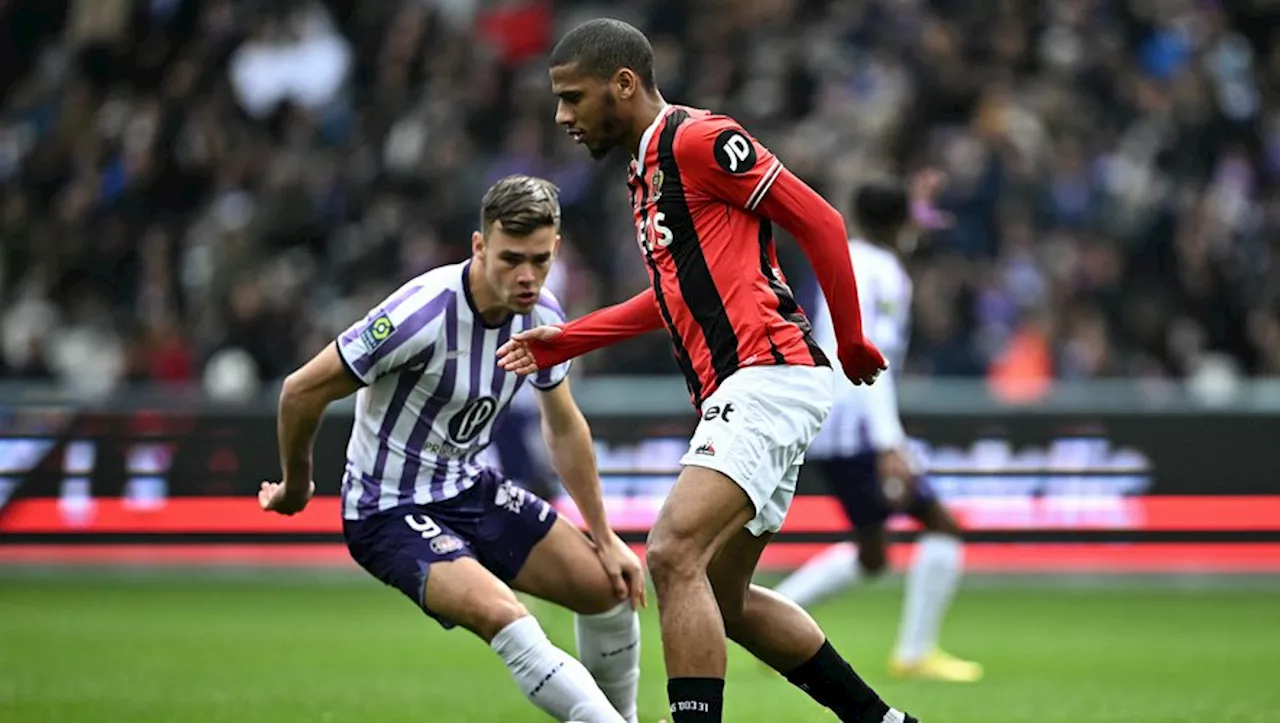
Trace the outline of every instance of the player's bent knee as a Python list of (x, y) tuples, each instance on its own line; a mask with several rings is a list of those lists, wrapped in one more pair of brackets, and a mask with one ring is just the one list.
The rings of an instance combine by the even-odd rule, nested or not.
[(487, 642), (512, 623), (529, 615), (528, 610), (513, 596), (481, 601), (478, 596), (469, 600), (468, 609), (460, 613), (465, 620), (459, 620), (460, 624), (474, 632)]
[(587, 578), (584, 574), (576, 583), (576, 588), (565, 602), (565, 606), (575, 613), (581, 615), (598, 615), (609, 611), (617, 607), (621, 601), (616, 597), (611, 581), (605, 572), (597, 565), (599, 573)]
[(656, 528), (650, 534), (647, 545), (646, 564), (656, 587), (660, 589), (683, 580), (693, 579), (705, 574), (709, 556), (690, 539), (660, 533)]
[(755, 514), (755, 508), (744, 490), (723, 472), (696, 466), (686, 466), (668, 496), (647, 540), (647, 563), (655, 585), (660, 590), (666, 585), (705, 576), (715, 552)]
[(926, 515), (924, 521), (924, 527), (928, 531), (960, 538), (963, 534), (961, 527), (954, 517), (940, 505), (935, 505), (930, 514)]

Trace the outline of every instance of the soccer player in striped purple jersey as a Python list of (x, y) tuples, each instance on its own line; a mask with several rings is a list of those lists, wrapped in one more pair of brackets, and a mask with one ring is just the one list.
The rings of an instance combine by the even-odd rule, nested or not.
[[(314, 492), (311, 445), (326, 405), (356, 393), (356, 409), (341, 492), (344, 534), (351, 556), (376, 579), (396, 588), (446, 628), (464, 626), (492, 645), (529, 701), (559, 720), (589, 723), (635, 723), (639, 668), (639, 625), (635, 606), (644, 604), (644, 576), (638, 559), (612, 531), (606, 519), (590, 431), (569, 390), (567, 363), (525, 378), (498, 368), (496, 351), (513, 333), (565, 319), (557, 300), (542, 288), (560, 242), (558, 189), (543, 179), (515, 175), (498, 181), (485, 195), (469, 261), (436, 268), (408, 282), (285, 381), (280, 397), (278, 429), (284, 475), (281, 483), (264, 482), (259, 495), (263, 509), (289, 515), (302, 510)], [(536, 389), (551, 460), (589, 526), (590, 538), (556, 514), (548, 502), (480, 464), (477, 458), (490, 442), (494, 424), (526, 380)], [(579, 661), (552, 644), (512, 589), (562, 605), (576, 612)]]

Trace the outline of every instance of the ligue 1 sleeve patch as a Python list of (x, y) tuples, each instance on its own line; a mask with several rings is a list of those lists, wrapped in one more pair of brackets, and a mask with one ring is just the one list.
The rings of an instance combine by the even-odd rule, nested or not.
[(714, 141), (714, 154), (717, 164), (725, 171), (734, 174), (743, 174), (753, 168), (757, 161), (757, 157), (754, 145), (741, 130), (728, 129), (721, 132)]
[(368, 352), (374, 351), (389, 339), (395, 331), (395, 327), (388, 315), (384, 313), (373, 320), (361, 333), (360, 337), (365, 345)]

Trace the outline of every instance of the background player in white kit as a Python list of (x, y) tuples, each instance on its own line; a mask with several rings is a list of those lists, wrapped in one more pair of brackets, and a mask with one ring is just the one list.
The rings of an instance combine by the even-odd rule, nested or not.
[[(515, 175), (499, 181), (485, 195), (470, 261), (436, 268), (408, 282), (285, 381), (280, 400), (278, 430), (284, 476), (281, 483), (263, 482), (259, 497), (264, 509), (290, 515), (303, 509), (314, 491), (311, 444), (326, 405), (359, 390), (342, 487), (344, 533), (351, 556), (374, 577), (397, 589), (447, 628), (461, 625), (489, 642), (530, 702), (563, 722), (635, 723), (639, 665), (639, 626), (635, 605), (644, 603), (644, 578), (638, 559), (608, 527), (589, 429), (568, 388), (566, 363), (529, 377), (536, 390), (552, 461), (590, 528), (591, 540), (557, 514), (546, 501), (479, 464), (478, 457), (490, 441), (494, 424), (527, 379), (498, 368), (495, 350), (515, 332), (565, 320), (556, 298), (542, 288), (559, 244), (560, 210), (556, 186), (541, 179)], [(580, 662), (553, 645), (513, 592), (512, 588), (575, 610)]]
[[(896, 676), (965, 682), (981, 678), (982, 666), (946, 654), (937, 647), (941, 623), (958, 584), (963, 564), (959, 524), (942, 505), (911, 458), (899, 415), (893, 379), (861, 387), (845, 383), (827, 420), (805, 455), (823, 472), (854, 527), (856, 543), (840, 543), (814, 557), (775, 589), (803, 606), (856, 582), (861, 575), (877, 575), (887, 567), (888, 521), (893, 514), (908, 513), (924, 527), (916, 555), (908, 573), (898, 641), (890, 663), (890, 672)], [(913, 286), (900, 255), (920, 227), (938, 226), (941, 220), (931, 205), (943, 179), (937, 172), (927, 171), (917, 176), (910, 192), (899, 182), (875, 182), (862, 187), (854, 196), (854, 217), (865, 238), (849, 241), (866, 333), (890, 360), (889, 372), (901, 368), (908, 348)], [(813, 313), (815, 336), (820, 346), (834, 351), (835, 343), (825, 299), (820, 299)], [(912, 219), (913, 210), (927, 218)]]

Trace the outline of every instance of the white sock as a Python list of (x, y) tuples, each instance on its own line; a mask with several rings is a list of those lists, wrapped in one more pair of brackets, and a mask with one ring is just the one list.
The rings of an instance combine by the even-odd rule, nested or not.
[(857, 549), (853, 543), (846, 542), (833, 545), (813, 557), (776, 587), (775, 591), (795, 602), (802, 607), (806, 607), (857, 582), (860, 576)]
[(962, 571), (963, 550), (961, 541), (953, 536), (934, 533), (927, 533), (920, 536), (914, 561), (907, 575), (902, 617), (896, 651), (896, 658), (907, 663), (918, 661), (937, 647), (942, 620), (956, 590)]
[(577, 615), (575, 621), (578, 657), (617, 711), (630, 723), (637, 723), (637, 696), (640, 674), (640, 626), (638, 615), (627, 601), (608, 611), (595, 615)]
[(616, 712), (584, 666), (576, 659), (550, 642), (535, 618), (527, 615), (506, 626), (494, 636), (491, 646), (503, 661), (526, 698), (536, 706), (560, 721), (578, 721), (582, 723), (624, 723), (623, 718)]

